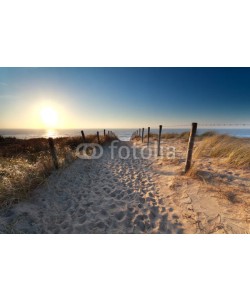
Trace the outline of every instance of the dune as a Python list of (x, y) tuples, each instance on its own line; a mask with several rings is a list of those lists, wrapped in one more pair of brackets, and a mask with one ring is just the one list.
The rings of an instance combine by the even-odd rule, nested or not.
[[(249, 206), (250, 170), (239, 166), (234, 166), (217, 157), (195, 157), (189, 174), (183, 174), (187, 144), (186, 137), (182, 138), (174, 136), (170, 139), (169, 136), (161, 140), (165, 150), (168, 146), (175, 147), (175, 158), (169, 158), (163, 155), (159, 157), (155, 156), (146, 159), (141, 156), (142, 146), (145, 154), (156, 148), (153, 136), (150, 141), (149, 147), (145, 147), (146, 143), (142, 144), (139, 139), (135, 139), (131, 142), (117, 142), (117, 149), (113, 160), (108, 145), (104, 146), (104, 154), (99, 160), (87, 160), (77, 159), (67, 167), (53, 172), (44, 184), (35, 189), (27, 199), (8, 208), (0, 210), (0, 232), (5, 233), (250, 233), (250, 210)], [(136, 153), (136, 159), (131, 155), (126, 159), (119, 157), (118, 153), (123, 151), (125, 146), (129, 147), (130, 153)], [(202, 141), (198, 139), (194, 145), (197, 150)]]
[[(167, 200), (165, 205), (169, 205), (175, 209), (178, 213), (185, 233), (250, 233), (250, 170), (249, 166), (250, 156), (250, 143), (249, 139), (241, 139), (225, 136), (209, 136), (204, 141), (201, 137), (197, 137), (192, 167), (187, 174), (183, 174), (185, 163), (187, 144), (187, 140), (177, 137), (163, 139), (161, 145), (165, 148), (171, 146), (176, 148), (175, 159), (160, 158), (152, 163), (152, 175), (157, 182), (159, 189), (162, 194), (167, 195)], [(137, 146), (142, 146), (140, 140), (136, 140)], [(213, 140), (217, 144), (212, 144)]]

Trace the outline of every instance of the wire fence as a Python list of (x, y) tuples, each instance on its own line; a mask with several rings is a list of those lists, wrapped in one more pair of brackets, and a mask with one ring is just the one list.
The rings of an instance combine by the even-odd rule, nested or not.
[[(212, 128), (223, 127), (229, 127), (233, 128), (244, 127), (249, 127), (250, 130), (250, 123), (197, 123), (199, 124), (199, 128), (208, 127), (212, 129)], [(192, 123), (183, 123), (179, 124), (163, 124), (162, 127), (165, 128), (169, 129), (174, 128), (179, 128), (181, 129), (185, 128), (189, 128), (191, 124)], [(154, 125), (156, 126), (151, 126), (151, 128), (158, 128), (159, 125)]]
[[(250, 127), (250, 123), (199, 123), (199, 127), (209, 127), (213, 128), (220, 127)], [(191, 125), (189, 124), (183, 124), (171, 125), (167, 124), (169, 125), (163, 125), (163, 127), (172, 128), (172, 127), (175, 128), (188, 127)]]
[[(192, 155), (194, 144), (194, 142), (198, 127), (198, 123), (192, 123), (190, 129), (190, 124), (163, 125), (159, 125), (159, 128), (156, 132), (156, 129), (151, 129), (151, 127), (145, 128), (141, 128), (133, 132), (131, 139), (140, 138), (143, 144), (146, 136), (147, 138), (147, 144), (149, 147), (149, 141), (150, 135), (154, 134), (157, 139), (158, 143), (158, 147), (157, 152), (160, 157), (161, 138), (163, 129), (168, 130), (174, 129), (187, 130), (188, 128), (189, 134), (189, 138), (187, 148), (187, 154), (185, 168), (185, 173), (190, 169), (192, 160)], [(245, 128), (249, 127), (249, 138), (250, 136), (250, 123), (199, 123), (199, 128), (203, 129), (206, 128), (211, 130), (224, 127), (225, 128)], [(144, 132), (146, 133), (144, 137)]]

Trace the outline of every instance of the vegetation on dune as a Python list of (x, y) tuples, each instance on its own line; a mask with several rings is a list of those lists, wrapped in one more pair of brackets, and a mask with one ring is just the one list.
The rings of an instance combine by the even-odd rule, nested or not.
[(49, 157), (45, 153), (43, 160), (40, 154), (40, 162), (34, 162), (30, 161), (24, 157), (4, 158), (0, 156), (0, 206), (4, 206), (12, 204), (26, 197), (31, 190), (43, 182), (53, 169), (53, 166)]
[(217, 135), (218, 134), (214, 131), (208, 131), (198, 136), (201, 138), (204, 138)]
[(208, 157), (215, 158), (220, 158), (224, 159), (225, 163), (228, 163), (233, 166), (240, 167), (246, 167), (246, 168), (250, 167), (250, 139), (246, 139), (234, 137), (226, 135), (211, 135), (206, 137), (202, 139), (195, 151), (194, 156), (196, 158)]
[[(200, 158), (204, 157), (219, 158), (223, 159), (223, 162), (227, 163), (233, 166), (246, 168), (250, 167), (250, 138), (239, 138), (227, 135), (220, 135), (213, 131), (208, 131), (196, 136), (196, 141), (200, 143), (195, 144), (196, 148), (194, 152), (194, 158)], [(161, 137), (162, 140), (171, 139), (181, 139), (186, 142), (188, 141), (190, 132), (184, 132), (182, 133), (163, 133)], [(154, 134), (150, 134), (150, 138), (154, 140), (158, 140), (158, 134), (152, 133)], [(135, 136), (133, 140), (139, 141), (142, 139), (138, 136)], [(147, 139), (147, 135), (145, 135), (144, 140), (146, 143)]]
[[(161, 139), (165, 139), (180, 138), (187, 140), (188, 140), (190, 132), (183, 132), (181, 133), (162, 133), (161, 135)], [(156, 140), (158, 139), (159, 134), (155, 133), (150, 133), (149, 136), (151, 139)], [(132, 139), (140, 140), (141, 138), (141, 137), (137, 135)], [(148, 136), (147, 134), (144, 136), (145, 142)]]
[[(4, 138), (0, 135), (0, 207), (6, 206), (18, 202), (27, 197), (30, 191), (45, 181), (48, 176), (50, 175), (54, 168), (51, 158), (49, 147), (48, 140), (44, 138), (24, 139), (17, 139), (12, 137)], [(54, 142), (60, 167), (65, 167), (76, 158), (75, 151), (76, 147), (83, 142), (82, 137), (63, 137), (54, 139)], [(116, 137), (100, 136), (100, 144), (104, 144), (116, 139)], [(96, 135), (89, 135), (85, 137), (87, 143), (97, 143), (97, 139)]]
[[(0, 136), (0, 206), (8, 205), (19, 201), (27, 197), (30, 191), (45, 181), (48, 176), (50, 175), (54, 168), (51, 158), (49, 147), (48, 140), (44, 138), (26, 139), (17, 139), (12, 137), (4, 138)], [(214, 158), (221, 158), (225, 164), (229, 164), (237, 167), (250, 168), (250, 139), (237, 138), (225, 135), (219, 135), (214, 132), (210, 131), (196, 137), (197, 141), (196, 148), (194, 152), (194, 159), (200, 159), (205, 157)], [(75, 159), (75, 149), (82, 141), (82, 136), (76, 137), (66, 137), (54, 139), (55, 146), (60, 167), (65, 167)], [(180, 134), (174, 133), (166, 133), (162, 134), (162, 139), (182, 139), (186, 142), (189, 136), (189, 132), (184, 132)], [(117, 138), (100, 135), (100, 144), (108, 143)], [(89, 135), (85, 137), (87, 143), (97, 143), (97, 135)], [(194, 165), (190, 172), (197, 177), (198, 174)], [(151, 139), (157, 139), (159, 135), (154, 133), (149, 135)], [(140, 141), (142, 139), (138, 136), (133, 139)], [(147, 139), (147, 135), (145, 135), (145, 143)]]

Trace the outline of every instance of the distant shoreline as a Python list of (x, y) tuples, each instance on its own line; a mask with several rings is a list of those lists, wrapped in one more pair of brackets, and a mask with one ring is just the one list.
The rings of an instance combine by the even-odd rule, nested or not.
[[(60, 137), (70, 137), (82, 135), (80, 134), (81, 129), (0, 129), (0, 136), (7, 137), (15, 137), (19, 139), (42, 138), (46, 138), (51, 137), (55, 138)], [(250, 138), (250, 128), (225, 128), (219, 127), (221, 128), (198, 128), (197, 134), (202, 134), (208, 131), (214, 131), (219, 134), (226, 134), (240, 138)], [(127, 141), (129, 140), (132, 134), (138, 128), (126, 129), (110, 128), (106, 128), (105, 127), (106, 131), (111, 130), (122, 140)], [(185, 132), (190, 130), (190, 128), (169, 128), (163, 127), (162, 133), (178, 133)], [(95, 134), (98, 130), (102, 135), (104, 130), (99, 128), (93, 129), (83, 129), (87, 134)], [(158, 133), (158, 128), (151, 128), (151, 133)], [(146, 127), (145, 129), (145, 135), (146, 133)]]

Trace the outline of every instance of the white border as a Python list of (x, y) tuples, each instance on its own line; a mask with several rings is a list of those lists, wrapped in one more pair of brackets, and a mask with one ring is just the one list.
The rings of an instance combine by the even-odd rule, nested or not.
[(230, 0), (212, 0), (208, 1), (194, 0), (179, 0), (175, 1), (163, 0), (129, 0), (125, 1), (109, 0), (94, 0), (90, 1), (80, 0), (67, 1), (63, 0), (21, 0), (5, 0), (0, 2), (0, 35), (1, 39), (0, 56), (0, 66), (9, 66), (35, 67), (42, 66), (109, 66), (243, 66), (250, 66), (249, 43), (249, 1), (243, 0), (234, 1)]
[[(216, 0), (137, 1), (133, 0), (122, 1), (44, 0), (2, 0), (0, 4), (0, 66), (12, 67), (69, 66), (244, 66), (250, 66), (249, 32), (250, 24), (248, 1)], [(183, 236), (116, 235), (94, 236), (71, 235), (49, 236), (16, 236), (0, 236), (1, 245), (0, 250), (1, 270), (0, 275), (1, 289), (0, 294), (2, 299), (100, 299), (214, 299), (246, 299), (248, 294), (249, 252), (249, 236), (244, 235), (224, 236), (193, 235)]]

